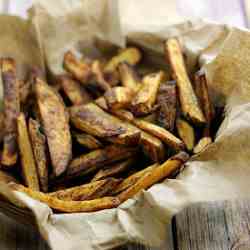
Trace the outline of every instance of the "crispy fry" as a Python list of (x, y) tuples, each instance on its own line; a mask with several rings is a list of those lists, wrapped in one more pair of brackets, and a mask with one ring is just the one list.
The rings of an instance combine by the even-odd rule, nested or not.
[(164, 76), (164, 74), (161, 70), (160, 72), (151, 74), (144, 77), (143, 80), (142, 85), (140, 89), (132, 101), (131, 105), (131, 109), (134, 114), (138, 116), (142, 116), (152, 112), (154, 105), (155, 104), (158, 90)]
[(120, 202), (118, 198), (114, 197), (105, 197), (92, 200), (88, 201), (64, 201), (43, 193), (41, 192), (35, 191), (29, 188), (27, 188), (21, 185), (16, 184), (12, 184), (11, 187), (16, 190), (22, 192), (26, 194), (32, 198), (40, 201), (41, 202), (45, 203), (50, 207), (58, 211), (65, 212), (73, 213), (74, 212), (91, 212), (100, 210), (105, 209), (113, 208), (119, 206)]
[(132, 66), (124, 62), (121, 62), (118, 67), (120, 75), (122, 86), (129, 88), (135, 92), (137, 92), (141, 86), (138, 75), (135, 74), (137, 73), (133, 70)]
[(91, 101), (92, 99), (88, 92), (84, 89), (84, 87), (80, 85), (80, 83), (72, 79), (70, 76), (66, 75), (62, 75), (57, 78), (59, 83), (61, 86), (64, 92), (67, 96), (73, 105), (79, 105), (87, 103)]
[(34, 190), (39, 190), (39, 184), (38, 177), (36, 169), (36, 166), (29, 137), (28, 131), (24, 115), (25, 114), (21, 113), (20, 114), (17, 119), (18, 140), (19, 150), (20, 151), (22, 168), (23, 176), (27, 186)]
[(166, 55), (171, 65), (173, 75), (177, 83), (178, 90), (181, 107), (183, 113), (187, 118), (196, 123), (205, 123), (205, 118), (202, 112), (190, 81), (186, 70), (184, 61), (180, 45), (176, 38), (171, 38), (167, 40), (165, 47), (166, 51)]
[(126, 159), (133, 156), (137, 153), (138, 149), (137, 148), (125, 147), (117, 145), (110, 145), (102, 149), (98, 149), (89, 153), (82, 155), (71, 162), (67, 170), (66, 175), (69, 179), (72, 177), (88, 175), (87, 174), (94, 172), (104, 166), (120, 160)]
[(196, 154), (202, 152), (208, 145), (212, 143), (212, 141), (211, 137), (204, 137), (200, 139), (200, 140), (194, 148), (193, 152)]
[(29, 134), (31, 142), (34, 155), (34, 158), (36, 163), (38, 176), (39, 177), (40, 187), (43, 192), (47, 192), (48, 190), (48, 163), (46, 153), (46, 141), (45, 137), (40, 131), (40, 126), (39, 122), (30, 118), (29, 121)]
[(105, 97), (108, 106), (111, 110), (115, 110), (119, 109), (128, 108), (134, 96), (134, 91), (129, 88), (125, 87), (117, 86), (119, 87), (114, 87), (108, 91), (104, 94), (104, 99)]
[(176, 123), (177, 130), (180, 137), (183, 141), (186, 146), (186, 148), (190, 151), (194, 148), (195, 140), (195, 133), (193, 128), (188, 122), (184, 120), (179, 118)]
[(94, 137), (88, 134), (83, 133), (79, 134), (81, 133), (75, 133), (74, 136), (75, 137), (77, 142), (81, 145), (87, 148), (87, 149), (91, 149), (92, 150), (97, 149), (103, 147), (102, 143)]
[(7, 167), (11, 166), (15, 164), (17, 160), (17, 150), (16, 131), (17, 133), (16, 119), (19, 114), (20, 110), (19, 84), (20, 83), (16, 78), (16, 65), (14, 60), (10, 58), (3, 58), (1, 61), (1, 66), (2, 76), (4, 91), (4, 123), (5, 131), (3, 151), (1, 163)]
[(116, 56), (113, 57), (107, 64), (104, 69), (104, 72), (112, 72), (117, 69), (117, 68), (120, 63), (125, 62), (129, 64), (130, 65), (135, 65), (141, 60), (142, 56), (141, 52), (136, 48), (132, 47), (128, 48), (127, 48), (121, 52)]
[(52, 165), (54, 173), (57, 176), (61, 175), (66, 169), (68, 164), (71, 159), (72, 151), (72, 146), (71, 137), (70, 133), (69, 126), (68, 116), (66, 112), (65, 107), (60, 97), (51, 87), (41, 80), (37, 78), (35, 87), (36, 91), (37, 101), (39, 109), (41, 116), (42, 122), (47, 138)]
[(120, 182), (113, 178), (107, 178), (109, 179), (101, 180), (82, 185), (54, 192), (48, 194), (52, 197), (59, 198), (57, 199), (68, 201), (76, 201), (93, 199), (100, 198), (106, 194), (111, 188), (115, 188)]
[(111, 85), (107, 82), (104, 76), (100, 62), (101, 61), (95, 60), (92, 65), (92, 73), (94, 77), (94, 79), (99, 86), (103, 91), (107, 91), (111, 89)]
[(69, 51), (65, 53), (64, 58), (63, 66), (68, 72), (72, 74), (75, 79), (80, 81), (82, 84), (86, 84), (86, 83), (89, 79), (91, 74), (91, 70), (90, 66), (86, 63), (77, 59), (75, 55), (71, 52)]
[(159, 166), (154, 168), (150, 171), (148, 172), (144, 175), (132, 186), (118, 195), (119, 200), (122, 202), (132, 197), (139, 192), (144, 189), (148, 188), (154, 184), (166, 178), (178, 169), (187, 161), (189, 157), (187, 153), (183, 152), (181, 152), (176, 155), (172, 157)]
[(140, 119), (134, 119), (134, 124), (140, 128), (141, 129), (157, 137), (166, 144), (176, 150), (180, 150), (184, 149), (184, 145), (182, 141), (171, 133), (166, 130), (165, 129), (154, 124)]
[(135, 128), (131, 129), (123, 122), (117, 118), (107, 113), (100, 108), (94, 103), (88, 103), (90, 104), (80, 106), (72, 107), (70, 111), (72, 123), (79, 129), (85, 132), (97, 137), (104, 138), (115, 143), (129, 145), (133, 145), (137, 144), (140, 138), (140, 132)]
[(0, 170), (0, 182), (8, 183), (12, 182), (17, 183), (19, 183), (19, 181), (17, 181), (17, 179), (10, 174), (4, 171)]
[(147, 173), (151, 171), (155, 168), (159, 166), (159, 165), (160, 164), (156, 163), (152, 165), (151, 165), (148, 167), (131, 175), (125, 179), (113, 190), (112, 195), (116, 195), (129, 188), (135, 184), (139, 179)]
[(159, 125), (168, 130), (171, 132), (173, 132), (175, 125), (176, 116), (177, 100), (176, 83), (174, 82), (168, 82), (168, 84), (161, 84), (157, 98), (157, 104), (159, 105), (159, 109), (157, 113), (157, 118)]
[(99, 170), (92, 180), (92, 182), (107, 178), (108, 177), (114, 177), (130, 169), (137, 159), (136, 157), (132, 157), (134, 158), (130, 158), (121, 162), (117, 163), (112, 166), (107, 167)]

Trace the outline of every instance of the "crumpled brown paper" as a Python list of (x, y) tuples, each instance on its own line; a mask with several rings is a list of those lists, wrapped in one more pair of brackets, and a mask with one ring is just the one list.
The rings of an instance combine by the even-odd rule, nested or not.
[(176, 179), (170, 179), (155, 185), (148, 190), (127, 201), (116, 209), (112, 209), (91, 213), (69, 214), (54, 214), (48, 206), (30, 198), (26, 195), (18, 192), (12, 192), (4, 185), (0, 185), (0, 193), (4, 195), (11, 192), (11, 199), (14, 204), (18, 202), (32, 210), (36, 218), (40, 231), (53, 250), (108, 249), (132, 241), (158, 247), (164, 245), (164, 249), (171, 248), (171, 239), (170, 222), (173, 215), (193, 202), (222, 200), (249, 197), (250, 157), (250, 32), (221, 25), (208, 23), (201, 20), (186, 21), (179, 15), (174, 6), (174, 1), (163, 1), (159, 0), (149, 1), (119, 0), (119, 16), (117, 1), (86, 1), (82, 0), (76, 1), (58, 0), (60, 1), (42, 1), (37, 8), (33, 8), (31, 17), (44, 53), (46, 62), (52, 74), (57, 74), (62, 71), (61, 64), (63, 54), (66, 49), (73, 49), (81, 54), (88, 52), (86, 48), (95, 48), (95, 53), (99, 53), (92, 42), (96, 41), (96, 36), (120, 46), (124, 45), (126, 35), (129, 41), (144, 48), (148, 56), (164, 66), (162, 42), (169, 36), (178, 36), (183, 46), (187, 59), (188, 69), (192, 71), (197, 62), (204, 67), (208, 79), (214, 102), (218, 105), (226, 105), (226, 117), (217, 134), (215, 142), (204, 151), (187, 162), (186, 167)]

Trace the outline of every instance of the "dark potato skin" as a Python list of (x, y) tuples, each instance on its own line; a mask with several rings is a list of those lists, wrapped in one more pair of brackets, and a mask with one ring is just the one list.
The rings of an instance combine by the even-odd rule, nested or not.
[(55, 175), (58, 176), (65, 172), (70, 161), (72, 156), (72, 146), (68, 115), (65, 108), (64, 104), (60, 97), (56, 91), (44, 82), (38, 78), (37, 78), (35, 87), (38, 105), (42, 121), (42, 123), (48, 143), (50, 156), (51, 158), (53, 170)]

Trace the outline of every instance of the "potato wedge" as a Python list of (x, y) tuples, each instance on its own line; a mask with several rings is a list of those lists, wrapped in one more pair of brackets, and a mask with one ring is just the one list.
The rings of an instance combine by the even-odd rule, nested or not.
[(113, 208), (119, 206), (120, 202), (118, 198), (114, 197), (105, 197), (87, 201), (65, 201), (52, 197), (48, 194), (47, 194), (30, 189), (18, 184), (12, 184), (11, 187), (15, 190), (22, 192), (26, 194), (32, 198), (37, 200), (46, 204), (53, 209), (54, 209), (61, 212), (75, 213), (80, 212), (91, 212), (100, 210), (105, 209)]
[(90, 104), (80, 106), (72, 107), (70, 111), (71, 120), (75, 127), (85, 132), (97, 137), (104, 138), (109, 141), (120, 144), (128, 145), (136, 145), (140, 138), (140, 131), (135, 128), (132, 129), (120, 120), (114, 116), (105, 112), (94, 103), (88, 103)]
[(180, 137), (184, 143), (186, 147), (189, 151), (192, 151), (194, 147), (195, 141), (195, 133), (193, 127), (186, 121), (180, 118), (178, 118), (176, 123), (177, 131)]
[(82, 61), (77, 59), (75, 55), (70, 51), (69, 51), (65, 53), (64, 58), (63, 65), (66, 70), (71, 74), (72, 74), (75, 79), (79, 81), (83, 84), (86, 84), (89, 79), (91, 75), (91, 67), (86, 63)]
[(134, 91), (129, 88), (125, 87), (119, 86), (118, 87), (114, 87), (111, 89), (105, 92), (104, 97), (106, 100), (109, 109), (114, 110), (127, 108), (129, 107), (134, 96)]
[(152, 171), (155, 168), (159, 166), (159, 164), (157, 163), (154, 164), (149, 166), (131, 175), (125, 179), (113, 190), (112, 195), (116, 195), (129, 188), (135, 184), (138, 180), (148, 172)]
[(175, 127), (176, 114), (177, 104), (177, 97), (176, 82), (171, 82), (168, 82), (166, 85), (165, 83), (161, 84), (159, 90), (157, 98), (157, 104), (159, 105), (159, 109), (157, 112), (157, 120), (160, 126), (170, 131), (172, 133)]
[(70, 201), (76, 201), (94, 199), (99, 198), (105, 195), (111, 188), (114, 188), (121, 182), (116, 180), (118, 179), (110, 178), (109, 179), (101, 180), (82, 185), (69, 188), (51, 193), (48, 194), (52, 197), (53, 197), (57, 198), (61, 200)]
[(9, 167), (13, 165), (17, 162), (17, 142), (16, 135), (17, 131), (16, 118), (18, 117), (20, 110), (19, 82), (16, 78), (16, 65), (14, 60), (10, 58), (3, 58), (1, 61), (1, 68), (3, 84), (4, 94), (4, 124), (5, 130), (4, 143), (2, 157), (1, 162), (5, 167)]
[(19, 183), (19, 181), (13, 176), (11, 174), (4, 171), (0, 170), (0, 182), (7, 183), (13, 182), (14, 183)]
[(118, 195), (119, 200), (122, 202), (132, 197), (142, 190), (150, 187), (154, 184), (160, 181), (169, 176), (178, 169), (188, 160), (189, 156), (186, 152), (181, 152), (176, 155), (172, 157), (159, 166), (154, 168), (150, 171), (149, 171), (144, 175), (132, 186)]
[(82, 133), (74, 133), (74, 137), (75, 137), (77, 142), (81, 145), (87, 148), (88, 149), (92, 150), (96, 149), (101, 148), (103, 147), (102, 143), (94, 137), (88, 134)]
[(92, 182), (95, 181), (101, 180), (110, 177), (114, 177), (130, 169), (135, 162), (136, 162), (137, 158), (135, 157), (133, 157), (115, 164), (111, 166), (109, 166), (99, 170), (92, 180)]
[(141, 119), (134, 119), (134, 124), (141, 129), (157, 137), (167, 145), (170, 147), (174, 148), (176, 150), (181, 150), (185, 148), (184, 144), (181, 140), (171, 133), (165, 129), (152, 123), (145, 121)]
[(138, 149), (133, 147), (125, 147), (117, 145), (110, 145), (102, 149), (98, 149), (86, 154), (84, 154), (79, 157), (75, 159), (73, 159), (68, 168), (66, 174), (66, 179), (75, 178), (73, 177), (79, 176), (83, 176), (94, 172), (104, 166), (120, 160), (126, 159), (135, 155), (138, 151)]
[(123, 86), (127, 88), (129, 88), (133, 91), (136, 92), (140, 89), (141, 85), (139, 78), (135, 71), (132, 67), (132, 66), (125, 62), (123, 62), (119, 64), (118, 67), (120, 75), (122, 87)]
[(202, 138), (201, 138), (194, 148), (193, 152), (196, 154), (197, 154), (203, 151), (208, 145), (212, 143), (212, 141), (211, 137), (204, 137)]
[(195, 91), (196, 95), (198, 98), (200, 105), (202, 108), (207, 123), (210, 124), (212, 120), (214, 117), (214, 108), (211, 101), (209, 96), (207, 83), (205, 73), (204, 71), (198, 71), (195, 75)]
[(92, 68), (92, 72), (94, 79), (92, 79), (92, 81), (94, 80), (97, 84), (98, 86), (99, 84), (100, 89), (104, 91), (104, 92), (110, 90), (111, 88), (111, 86), (108, 81), (106, 81), (101, 65), (100, 62), (101, 61), (95, 60), (92, 65), (91, 68)]
[(68, 116), (63, 102), (60, 97), (51, 87), (41, 80), (37, 78), (35, 88), (39, 110), (41, 117), (44, 130), (47, 138), (52, 165), (54, 174), (57, 176), (61, 175), (66, 169), (70, 160), (72, 155), (72, 148), (71, 135), (70, 133)]
[(66, 75), (62, 75), (57, 78), (57, 80), (58, 82), (62, 88), (65, 94), (69, 99), (73, 105), (80, 105), (88, 103), (88, 102), (92, 101), (92, 98), (88, 92), (86, 91), (84, 87), (80, 85), (80, 83), (72, 79), (70, 76)]
[(33, 151), (34, 157), (36, 164), (38, 176), (39, 178), (40, 188), (43, 192), (47, 192), (48, 190), (48, 162), (46, 154), (47, 150), (46, 149), (46, 141), (45, 137), (40, 131), (40, 126), (39, 122), (31, 118), (29, 120), (29, 134)]
[(205, 123), (205, 118), (200, 107), (196, 96), (186, 70), (184, 61), (180, 45), (176, 38), (171, 38), (167, 40), (165, 45), (166, 55), (167, 58), (170, 63), (172, 70), (174, 79), (175, 79), (177, 84), (180, 102), (182, 111), (186, 118), (190, 120), (195, 123)]
[(153, 109), (155, 102), (156, 104), (156, 99), (158, 90), (163, 78), (164, 78), (164, 73), (161, 71), (157, 72), (159, 73), (155, 73), (145, 76), (143, 79), (142, 85), (140, 89), (133, 99), (131, 105), (131, 109), (134, 115), (139, 116), (141, 116), (149, 114)]
[(18, 143), (21, 159), (22, 171), (25, 182), (28, 187), (34, 190), (40, 190), (38, 176), (35, 161), (31, 145), (27, 127), (24, 115), (25, 114), (21, 113), (20, 114), (17, 119)]
[(120, 63), (125, 62), (129, 64), (130, 65), (135, 65), (141, 60), (142, 56), (141, 51), (140, 53), (139, 49), (132, 47), (128, 48), (127, 48), (122, 51), (117, 55), (112, 58), (111, 59), (107, 64), (104, 69), (104, 72), (111, 72), (115, 71)]

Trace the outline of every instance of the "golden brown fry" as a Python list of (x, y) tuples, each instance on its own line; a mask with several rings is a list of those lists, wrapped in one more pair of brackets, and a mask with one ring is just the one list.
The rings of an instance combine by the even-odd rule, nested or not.
[(171, 133), (167, 131), (167, 130), (152, 123), (139, 119), (134, 119), (134, 124), (140, 128), (141, 129), (157, 137), (166, 144), (176, 150), (180, 150), (184, 149), (184, 144), (181, 140)]
[(92, 65), (92, 73), (94, 77), (95, 82), (98, 84), (101, 89), (101, 90), (106, 91), (110, 90), (111, 88), (111, 86), (108, 81), (105, 80), (103, 71), (101, 66), (100, 61), (96, 60), (95, 60)]
[(1, 162), (4, 165), (8, 167), (14, 165), (17, 160), (17, 151), (16, 130), (17, 132), (16, 125), (16, 119), (19, 114), (20, 110), (19, 86), (19, 82), (16, 78), (16, 65), (14, 60), (10, 58), (3, 58), (1, 61), (1, 67), (3, 84), (4, 94), (4, 123), (5, 131), (3, 151)]
[(131, 109), (134, 114), (138, 116), (142, 116), (152, 112), (154, 105), (155, 104), (158, 90), (164, 76), (164, 73), (161, 71), (157, 72), (159, 73), (155, 73), (145, 76), (143, 79), (142, 85), (140, 89), (132, 101), (131, 105)]
[(110, 179), (101, 180), (82, 185), (69, 188), (51, 193), (48, 194), (52, 197), (53, 197), (57, 198), (61, 200), (70, 201), (76, 201), (93, 199), (100, 198), (106, 194), (112, 187), (116, 187), (120, 181), (118, 182), (116, 179), (112, 178), (108, 178)]
[(159, 166), (159, 165), (160, 164), (156, 163), (152, 165), (151, 165), (148, 167), (131, 175), (125, 179), (113, 190), (112, 195), (116, 195), (127, 189), (132, 186), (143, 176), (148, 172), (153, 170), (155, 168)]
[(48, 190), (48, 163), (46, 153), (46, 141), (45, 137), (40, 131), (40, 126), (39, 122), (30, 118), (29, 121), (29, 133), (35, 160), (37, 168), (38, 178), (39, 176), (40, 187), (43, 192), (47, 192)]
[(74, 80), (69, 76), (65, 75), (62, 75), (57, 78), (59, 83), (61, 86), (64, 92), (69, 99), (73, 105), (80, 105), (85, 104), (91, 101), (92, 99), (88, 92), (84, 89), (84, 87), (80, 85), (80, 83)]
[(12, 182), (17, 183), (19, 183), (19, 181), (17, 181), (17, 179), (10, 174), (4, 171), (0, 170), (0, 182), (8, 183)]
[(122, 86), (129, 88), (135, 92), (137, 92), (141, 86), (141, 84), (139, 81), (139, 77), (137, 76), (135, 71), (133, 70), (132, 66), (124, 62), (121, 62), (118, 67), (120, 75)]
[(180, 45), (176, 38), (171, 38), (167, 40), (165, 47), (166, 51), (166, 55), (171, 65), (173, 75), (177, 83), (178, 90), (181, 107), (183, 113), (187, 118), (196, 123), (203, 123), (206, 121), (204, 116), (202, 112), (190, 81), (186, 70), (184, 61)]
[(189, 157), (187, 153), (183, 152), (181, 152), (176, 155), (172, 157), (159, 166), (154, 168), (150, 171), (148, 172), (144, 175), (132, 186), (118, 195), (119, 200), (122, 202), (132, 197), (139, 192), (144, 189), (146, 189), (150, 187), (154, 184), (160, 181), (169, 176), (178, 169), (187, 161)]
[(104, 138), (115, 143), (129, 145), (136, 145), (140, 138), (140, 132), (135, 128), (131, 129), (123, 122), (114, 116), (107, 113), (100, 108), (94, 103), (88, 103), (90, 104), (80, 106), (72, 107), (70, 111), (72, 123), (79, 129), (94, 136)]
[(71, 52), (69, 51), (67, 52), (66, 52), (64, 56), (64, 60), (63, 65), (66, 70), (73, 75), (74, 78), (84, 84), (89, 80), (91, 74), (91, 70), (90, 66), (86, 63), (77, 59), (75, 55)]
[(118, 146), (120, 145), (110, 145), (102, 149), (98, 149), (89, 153), (81, 155), (81, 156), (75, 159), (73, 159), (68, 168), (66, 174), (66, 178), (70, 179), (71, 177), (82, 176), (86, 175), (90, 173), (94, 172), (104, 166), (120, 160), (126, 159), (133, 156), (138, 152), (137, 148)]
[(161, 84), (158, 94), (157, 99), (157, 104), (159, 105), (159, 109), (157, 113), (157, 118), (159, 125), (168, 130), (171, 132), (173, 132), (175, 125), (176, 116), (177, 102), (177, 97), (176, 84), (177, 83), (173, 82), (166, 84)]
[(208, 145), (212, 143), (212, 141), (211, 137), (204, 137), (200, 139), (200, 140), (194, 148), (193, 152), (196, 154), (202, 152)]
[(183, 141), (186, 146), (186, 148), (190, 151), (194, 148), (195, 140), (195, 133), (193, 128), (188, 122), (184, 120), (179, 118), (176, 123), (177, 130), (180, 137)]
[(42, 122), (45, 132), (47, 138), (52, 165), (54, 173), (57, 176), (61, 175), (66, 169), (71, 158), (72, 152), (72, 145), (69, 124), (68, 116), (63, 102), (58, 94), (51, 87), (41, 80), (37, 78), (35, 87), (38, 105), (41, 116)]
[(115, 110), (119, 109), (128, 108), (134, 96), (134, 91), (129, 88), (120, 86), (116, 87), (114, 87), (111, 89), (105, 92), (104, 97), (106, 100), (108, 106), (111, 110)]
[(197, 96), (206, 119), (207, 123), (210, 125), (211, 122), (214, 116), (214, 108), (212, 104), (209, 96), (207, 83), (205, 73), (206, 72), (200, 71), (195, 74), (195, 92)]
[(94, 137), (88, 134), (83, 133), (79, 134), (81, 133), (75, 133), (74, 136), (75, 137), (77, 142), (81, 145), (87, 148), (87, 149), (91, 149), (92, 150), (97, 149), (103, 147), (102, 143)]
[(130, 169), (135, 162), (136, 162), (137, 158), (135, 157), (134, 157), (123, 161), (99, 170), (92, 180), (92, 182), (107, 178), (108, 177), (114, 177)]
[(38, 177), (36, 169), (36, 166), (29, 137), (28, 131), (24, 115), (25, 114), (21, 113), (20, 114), (17, 119), (18, 140), (19, 149), (21, 158), (22, 170), (24, 179), (27, 186), (34, 190), (39, 190), (39, 184)]
[(22, 192), (26, 194), (32, 198), (40, 201), (41, 202), (45, 203), (50, 207), (58, 211), (65, 212), (73, 213), (74, 212), (91, 212), (100, 210), (105, 209), (113, 208), (119, 206), (120, 202), (118, 198), (114, 197), (105, 197), (92, 200), (88, 201), (64, 201), (43, 193), (41, 192), (35, 191), (29, 188), (27, 188), (21, 185), (16, 184), (12, 184), (11, 187), (16, 190)]
[(112, 58), (107, 64), (104, 69), (104, 72), (111, 72), (115, 71), (120, 63), (124, 62), (129, 64), (130, 65), (135, 65), (141, 60), (142, 56), (141, 51), (140, 53), (139, 49), (132, 47), (128, 48), (127, 48), (122, 51), (117, 55)]

